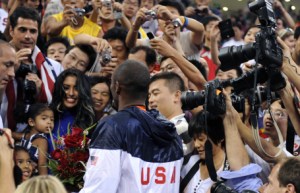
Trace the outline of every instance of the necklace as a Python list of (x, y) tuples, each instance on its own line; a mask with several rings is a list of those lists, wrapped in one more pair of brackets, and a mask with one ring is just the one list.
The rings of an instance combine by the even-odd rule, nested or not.
[(197, 191), (200, 187), (201, 183), (201, 179), (200, 178), (197, 184), (194, 189), (194, 193), (198, 192)]

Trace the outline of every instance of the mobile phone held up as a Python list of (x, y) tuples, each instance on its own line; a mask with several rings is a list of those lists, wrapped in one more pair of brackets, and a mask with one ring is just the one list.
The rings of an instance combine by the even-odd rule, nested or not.
[(230, 38), (234, 36), (235, 35), (234, 32), (232, 25), (232, 23), (230, 19), (226, 19), (228, 20), (224, 20), (220, 22), (219, 21), (218, 27), (219, 27), (222, 40), (225, 40)]
[(155, 37), (152, 32), (148, 32), (147, 35), (147, 36), (150, 40), (154, 38)]

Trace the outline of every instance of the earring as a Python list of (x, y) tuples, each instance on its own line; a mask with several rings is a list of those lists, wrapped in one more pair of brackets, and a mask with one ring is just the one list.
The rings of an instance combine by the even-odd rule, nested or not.
[(62, 112), (61, 108), (60, 110), (61, 104), (60, 102), (57, 107), (57, 111), (61, 113), (62, 113)]

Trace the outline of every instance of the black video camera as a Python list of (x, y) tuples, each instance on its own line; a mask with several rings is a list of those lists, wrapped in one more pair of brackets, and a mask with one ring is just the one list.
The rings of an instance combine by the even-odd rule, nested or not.
[[(221, 82), (217, 79), (214, 79), (216, 80), (207, 83), (205, 91), (193, 92), (183, 92), (181, 97), (182, 107), (183, 110), (190, 110), (194, 108), (204, 104), (205, 103), (205, 99), (207, 96), (207, 111), (214, 114), (221, 115), (225, 113), (226, 111), (226, 106), (225, 97), (222, 93), (222, 89), (223, 87)], [(238, 95), (232, 94), (231, 97), (233, 107), (239, 112), (243, 112), (245, 107), (245, 104), (244, 97)]]
[(256, 34), (256, 42), (241, 46), (236, 46), (226, 47), (221, 49), (219, 54), (219, 58), (222, 64), (220, 69), (224, 71), (231, 69), (242, 63), (252, 59), (255, 59), (258, 63), (262, 64), (267, 71), (270, 79), (271, 90), (275, 91), (284, 88), (286, 84), (284, 79), (281, 74), (280, 69), (282, 62), (283, 57), (282, 55), (282, 51), (276, 40), (276, 30), (275, 32), (276, 23), (275, 16), (273, 11), (272, 4), (269, 0), (256, 0), (248, 5), (251, 12), (255, 13), (257, 15), (261, 25), (260, 24), (261, 31)]

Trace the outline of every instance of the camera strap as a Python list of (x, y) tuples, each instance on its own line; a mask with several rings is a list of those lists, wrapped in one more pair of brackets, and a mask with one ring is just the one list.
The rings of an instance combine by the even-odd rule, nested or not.
[(192, 167), (184, 178), (181, 180), (180, 185), (180, 193), (183, 193), (184, 191), (184, 190), (190, 181), (197, 172), (199, 169), (199, 165), (201, 161), (200, 158)]
[[(216, 171), (213, 160), (212, 149), (212, 144), (208, 137), (205, 143), (205, 163), (206, 163), (210, 178), (214, 181), (216, 182), (217, 180), (217, 176)], [(205, 129), (208, 136), (208, 134), (207, 119), (207, 115), (209, 112), (207, 110), (208, 95), (209, 89), (210, 88), (208, 84), (205, 87), (205, 101), (204, 105), (205, 115)]]
[(264, 140), (260, 138), (258, 125), (257, 122), (257, 116), (255, 112), (251, 112), (251, 119), (250, 117), (251, 122), (252, 132), (254, 139), (259, 151), (263, 154), (271, 158), (275, 158), (279, 156), (282, 152), (284, 144), (283, 137), (281, 132), (276, 122), (273, 117), (273, 116), (270, 111), (270, 108), (267, 109), (267, 110), (270, 115), (279, 138), (280, 145), (279, 146), (279, 150), (275, 155), (271, 155), (265, 151), (265, 150), (262, 145), (261, 140)]
[(97, 55), (93, 64), (91, 68), (89, 69), (88, 74), (89, 76), (91, 72), (92, 73), (98, 71), (100, 72), (101, 70), (101, 65), (97, 65), (99, 64), (100, 57), (100, 53), (97, 53)]

